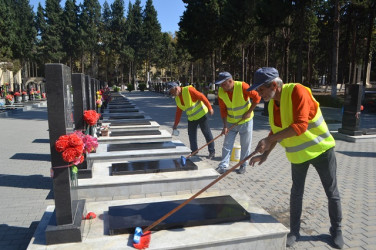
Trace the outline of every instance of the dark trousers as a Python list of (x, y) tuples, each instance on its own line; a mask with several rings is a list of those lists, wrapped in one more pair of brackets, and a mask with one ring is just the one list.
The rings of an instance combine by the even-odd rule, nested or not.
[[(188, 132), (190, 144), (190, 147), (193, 153), (195, 151), (198, 149), (197, 140), (197, 127), (200, 126), (200, 128), (205, 138), (207, 143), (213, 139), (213, 137), (209, 126), (208, 124), (207, 117), (206, 115), (201, 118), (197, 120), (192, 121), (188, 121)], [(214, 153), (215, 151), (214, 142), (213, 142), (208, 145), (209, 154), (210, 153)]]
[(300, 228), (302, 208), (302, 202), (303, 198), (305, 181), (309, 165), (312, 164), (318, 173), (328, 199), (328, 207), (331, 226), (335, 229), (341, 229), (342, 213), (340, 197), (337, 185), (336, 169), (337, 167), (336, 160), (333, 147), (317, 157), (304, 163), (291, 165), (292, 175), (292, 185), (290, 199), (290, 231), (293, 233), (299, 233)]

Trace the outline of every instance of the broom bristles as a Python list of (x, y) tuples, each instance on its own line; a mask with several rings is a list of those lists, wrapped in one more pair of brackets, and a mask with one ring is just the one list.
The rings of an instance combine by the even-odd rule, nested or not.
[(151, 231), (147, 231), (141, 235), (139, 243), (133, 243), (133, 246), (137, 249), (144, 249), (148, 248), (151, 240)]

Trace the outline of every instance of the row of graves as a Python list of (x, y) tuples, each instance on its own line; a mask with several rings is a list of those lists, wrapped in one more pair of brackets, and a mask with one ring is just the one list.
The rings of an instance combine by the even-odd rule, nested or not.
[[(159, 124), (141, 110), (122, 93), (112, 92), (110, 102), (101, 111), (96, 108), (94, 96), (99, 87), (98, 81), (82, 74), (71, 74), (70, 68), (61, 64), (46, 64), (46, 84), (47, 88), (51, 159), (55, 205), (47, 208), (27, 249), (60, 249), (64, 247), (71, 249), (134, 249), (134, 234), (137, 227), (144, 229), (152, 224), (191, 198), (193, 193), (206, 187), (218, 178), (219, 174), (197, 157), (187, 158), (183, 164), (182, 156), (191, 154), (191, 150), (178, 140), (174, 140), (168, 131), (160, 129)], [(264, 210), (253, 203), (250, 197), (242, 193), (227, 193), (218, 191), (203, 193), (157, 224), (151, 230), (150, 249), (205, 249), (209, 248), (228, 249), (284, 249), (288, 230)], [(84, 161), (75, 166), (67, 165), (59, 151), (61, 144), (57, 145), (61, 138), (79, 129), (98, 136), (98, 146), (94, 152), (85, 155)], [(85, 124), (87, 111), (102, 113), (96, 127)]]

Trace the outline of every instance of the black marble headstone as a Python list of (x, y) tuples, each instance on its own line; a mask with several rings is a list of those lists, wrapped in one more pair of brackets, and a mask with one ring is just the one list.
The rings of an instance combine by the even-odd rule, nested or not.
[(197, 170), (198, 168), (190, 159), (186, 159), (186, 164), (187, 165), (183, 166), (180, 159), (160, 159), (162, 160), (148, 161), (137, 161), (125, 163), (113, 163), (111, 167), (111, 175), (126, 175), (137, 174), (152, 173), (167, 172), (180, 171), (193, 170)]
[[(235, 200), (230, 196), (216, 196), (218, 197), (198, 198), (193, 200), (185, 206), (153, 228), (152, 231), (195, 226), (215, 224), (250, 220), (250, 214)], [(109, 231), (110, 235), (124, 234), (126, 233), (133, 234), (136, 227), (145, 228), (184, 202), (186, 200), (179, 200), (175, 201), (171, 201), (119, 206), (115, 206), (109, 207)]]
[(132, 131), (122, 131), (112, 130), (110, 134), (111, 137), (122, 136), (128, 136), (151, 135), (161, 135), (161, 131), (157, 130), (150, 130)]
[(72, 82), (71, 79), (71, 72), (70, 68), (62, 64), (46, 64), (45, 68), (46, 76), (48, 115), (49, 133), (51, 157), (51, 165), (54, 171), (53, 180), (53, 185), (55, 205), (54, 215), (48, 225), (45, 232), (47, 244), (54, 244), (72, 242), (77, 242), (82, 240), (81, 234), (84, 223), (81, 223), (85, 207), (85, 200), (78, 200), (77, 191), (74, 181), (71, 180), (70, 169), (69, 167), (58, 168), (54, 167), (65, 166), (68, 164), (62, 158), (61, 153), (57, 152), (55, 148), (55, 143), (60, 136), (73, 132), (74, 127), (73, 116), (73, 99), (71, 91)]
[(72, 76), (73, 97), (74, 109), (74, 113), (75, 129), (78, 130), (84, 130), (85, 126), (83, 116), (84, 111), (87, 110), (86, 96), (85, 81), (85, 75), (80, 73), (73, 73)]
[(93, 78), (89, 79), (91, 80), (91, 96), (92, 110), (96, 110), (97, 112), (96, 97), (97, 99), (96, 92), (97, 91), (96, 88), (95, 79)]
[(87, 109), (89, 110), (93, 110), (92, 97), (92, 92), (91, 88), (92, 90), (91, 83), (91, 77), (89, 75), (85, 75), (85, 89), (86, 95)]
[(362, 135), (362, 131), (359, 128), (359, 118), (356, 117), (357, 112), (360, 112), (361, 105), (361, 101), (363, 86), (355, 84), (345, 84), (345, 98), (343, 110), (342, 123), (342, 128), (338, 129), (340, 133), (354, 136), (355, 135)]
[(115, 144), (108, 144), (107, 148), (107, 152), (120, 151), (127, 151), (140, 150), (155, 149), (159, 149), (176, 148), (175, 144), (171, 142), (149, 142), (145, 143), (135, 143)]

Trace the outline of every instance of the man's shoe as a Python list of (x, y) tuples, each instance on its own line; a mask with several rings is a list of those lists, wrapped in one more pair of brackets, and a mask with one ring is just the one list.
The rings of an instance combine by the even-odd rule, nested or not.
[(238, 174), (244, 174), (246, 171), (246, 167), (244, 166), (240, 166), (240, 167), (237, 171)]
[(219, 167), (215, 170), (220, 174), (222, 174), (226, 172), (227, 170), (227, 168)]
[(295, 234), (290, 232), (287, 236), (286, 247), (292, 247), (300, 237), (300, 234)]
[(213, 153), (209, 153), (208, 159), (212, 160), (215, 156), (215, 152), (211, 152)]
[(333, 244), (335, 248), (340, 249), (342, 249), (344, 245), (344, 239), (343, 241), (342, 231), (339, 229), (336, 230), (331, 227), (330, 226), (330, 230), (329, 230), (333, 240)]

